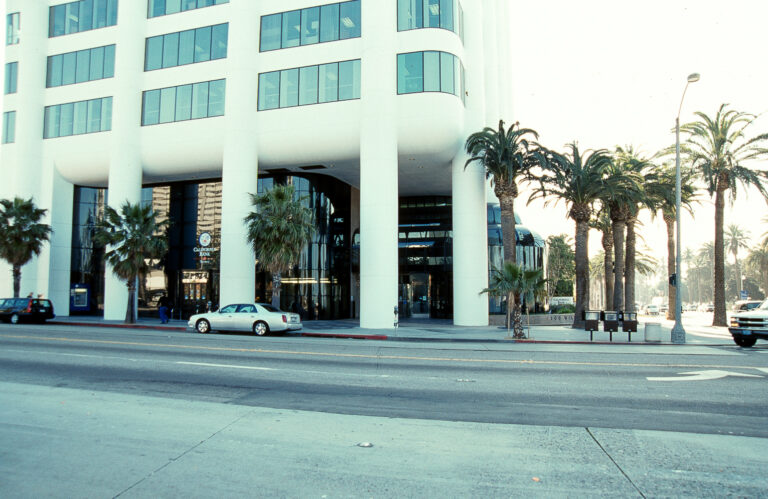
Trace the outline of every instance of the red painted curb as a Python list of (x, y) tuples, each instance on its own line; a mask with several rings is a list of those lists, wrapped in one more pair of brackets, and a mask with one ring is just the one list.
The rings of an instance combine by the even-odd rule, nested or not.
[(333, 333), (306, 333), (300, 333), (301, 336), (312, 337), (319, 337), (342, 338), (358, 339), (371, 340), (378, 340), (383, 341), (388, 339), (388, 336), (384, 335), (363, 335), (355, 334)]
[(79, 322), (70, 322), (48, 321), (49, 324), (65, 326), (101, 327), (121, 328), (130, 329), (140, 329), (164, 331), (164, 330), (177, 331), (186, 331), (187, 327), (167, 326), (158, 326), (135, 324), (107, 324), (101, 323)]

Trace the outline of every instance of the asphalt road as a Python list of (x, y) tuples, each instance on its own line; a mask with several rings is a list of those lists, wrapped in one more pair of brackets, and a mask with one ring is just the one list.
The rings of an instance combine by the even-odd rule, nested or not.
[[(211, 489), (193, 485), (201, 476), (190, 471), (193, 456), (219, 432), (245, 432), (232, 445), (207, 452), (241, 453), (243, 442), (256, 437), (244, 429), (248, 418), (290, 420), (289, 429), (276, 430), (274, 438), (292, 450), (275, 463), (257, 465), (275, 470), (268, 487), (253, 495), (314, 495), (322, 489), (331, 494), (393, 496), (479, 495), (506, 495), (512, 491), (546, 495), (597, 494), (635, 495), (768, 494), (768, 484), (758, 471), (768, 463), (768, 389), (768, 348), (740, 349), (736, 347), (411, 343), (224, 335), (52, 326), (0, 326), (0, 355), (0, 440), (16, 444), (0, 452), (0, 496), (58, 495), (52, 483), (10, 479), (24, 463), (50, 460), (51, 449), (68, 448), (84, 437), (84, 454), (103, 463), (98, 450), (106, 440), (134, 456), (128, 471), (119, 460), (89, 486), (77, 478), (66, 491), (78, 495), (218, 495), (247, 490), (246, 484), (265, 484), (263, 476)], [(398, 453), (373, 460), (385, 476), (373, 472), (361, 483), (357, 459), (346, 454), (357, 438), (347, 441), (338, 459), (350, 468), (322, 471), (332, 450), (332, 435), (347, 432), (384, 441), (399, 433)], [(507, 482), (493, 457), (513, 445), (527, 452), (520, 481)], [(658, 476), (649, 481), (648, 470), (672, 470), (685, 458), (705, 466), (707, 476)], [(485, 473), (463, 466), (460, 472), (437, 465), (456, 458), (455, 452), (485, 464)], [(282, 465), (296, 462), (295, 452), (304, 457), (302, 478), (286, 482)], [(243, 458), (228, 459), (223, 474), (242, 477)], [(434, 478), (394, 476), (394, 469), (403, 472), (431, 468)], [(616, 456), (627, 458), (627, 452), (644, 455), (636, 464), (638, 477), (632, 477), (632, 460), (622, 466)], [(97, 443), (82, 435), (82, 421), (96, 426)], [(674, 441), (678, 454), (648, 467)], [(165, 437), (180, 449), (194, 441), (195, 445), (166, 457)], [(169, 461), (191, 476), (174, 478)], [(711, 477), (732, 467), (745, 475)], [(587, 473), (579, 464), (594, 459), (600, 462)], [(545, 488), (535, 469), (550, 474)], [(70, 437), (50, 444), (59, 430)], [(143, 459), (166, 463), (158, 467), (142, 464)], [(55, 476), (65, 475), (66, 466), (58, 463)], [(207, 429), (193, 436), (184, 432), (198, 427)], [(201, 440), (201, 435), (214, 426), (219, 429)], [(738, 466), (729, 461), (731, 455), (742, 457)], [(420, 453), (430, 457), (406, 464)], [(316, 458), (311, 476), (305, 473)], [(466, 477), (485, 477), (478, 483)], [(550, 481), (557, 473), (567, 476)]]

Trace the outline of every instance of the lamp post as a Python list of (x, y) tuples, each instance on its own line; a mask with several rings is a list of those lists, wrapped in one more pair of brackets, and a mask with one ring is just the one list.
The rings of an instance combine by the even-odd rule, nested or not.
[(676, 199), (675, 203), (676, 211), (676, 262), (674, 279), (675, 295), (675, 323), (671, 332), (671, 342), (677, 344), (685, 344), (685, 331), (683, 327), (681, 319), (682, 311), (681, 288), (682, 277), (681, 266), (681, 177), (680, 158), (679, 119), (685, 94), (690, 83), (697, 82), (700, 78), (699, 73), (693, 73), (687, 76), (687, 82), (681, 100), (676, 120)]

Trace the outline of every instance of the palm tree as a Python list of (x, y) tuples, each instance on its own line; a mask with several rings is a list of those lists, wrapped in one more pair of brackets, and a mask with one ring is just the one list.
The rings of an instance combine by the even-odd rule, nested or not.
[(768, 141), (768, 134), (763, 134), (748, 138), (745, 132), (754, 122), (756, 116), (750, 114), (727, 109), (727, 104), (722, 104), (713, 119), (701, 112), (696, 112), (697, 121), (685, 125), (680, 129), (688, 135), (685, 145), (685, 151), (696, 174), (704, 180), (710, 196), (715, 195), (715, 235), (714, 304), (715, 308), (713, 326), (726, 326), (724, 266), (725, 267), (723, 233), (725, 196), (729, 189), (731, 202), (735, 201), (738, 185), (755, 187), (763, 197), (768, 198), (768, 172), (751, 168), (749, 162), (768, 157), (768, 149), (762, 146)]
[[(541, 298), (546, 294), (546, 281), (543, 277), (543, 269), (526, 270), (523, 266), (508, 262), (504, 262), (503, 266), (492, 270), (488, 288), (483, 289), (480, 293), (487, 293), (493, 296), (506, 297), (510, 304), (516, 295), (520, 296), (522, 301), (529, 303)], [(507, 306), (507, 331), (509, 336), (510, 327), (514, 330), (513, 338), (525, 338), (522, 325), (522, 318), (519, 304), (515, 303), (512, 307)]]
[[(676, 269), (675, 229), (676, 219), (676, 172), (673, 166), (661, 166), (651, 173), (646, 179), (645, 186), (652, 209), (652, 216), (656, 216), (658, 211), (661, 212), (667, 231), (667, 278), (674, 274), (681, 274)], [(692, 174), (691, 170), (686, 169), (681, 171), (681, 205), (690, 211), (692, 204), (695, 200), (695, 190), (692, 184)], [(677, 288), (670, 283), (668, 287), (668, 308), (666, 316), (667, 320), (673, 320)]]
[[(606, 205), (604, 205), (590, 221), (590, 227), (600, 231), (602, 235), (601, 240), (602, 247), (603, 269), (599, 274), (604, 283), (605, 306), (607, 307), (608, 303), (612, 301), (614, 292), (613, 289), (614, 284), (613, 273), (613, 243), (612, 224), (610, 218), (609, 211)], [(592, 272), (589, 274), (595, 277), (595, 273)]]
[(745, 260), (745, 264), (756, 269), (758, 274), (761, 278), (760, 286), (762, 287), (762, 291), (768, 296), (768, 239), (766, 239), (758, 246), (750, 251), (750, 253)]
[(312, 237), (314, 226), (311, 210), (302, 203), (307, 197), (294, 199), (294, 187), (290, 185), (278, 185), (261, 195), (250, 194), (251, 200), (254, 210), (244, 218), (247, 228), (247, 240), (251, 245), (256, 259), (272, 276), (273, 287), (272, 292), (272, 306), (280, 308), (281, 275), (298, 263), (301, 253)]
[(749, 231), (745, 231), (736, 224), (730, 224), (727, 228), (725, 234), (725, 244), (729, 252), (733, 253), (737, 275), (736, 287), (737, 299), (740, 299), (739, 292), (742, 286), (742, 274), (740, 265), (738, 255), (740, 249), (748, 249), (750, 240)]
[(50, 226), (39, 222), (45, 215), (47, 210), (37, 208), (32, 198), (26, 200), (16, 196), (13, 200), (4, 199), (0, 200), (0, 257), (12, 266), (13, 286), (13, 296), (19, 298), (21, 278), (21, 268), (35, 256), (39, 255), (45, 242), (49, 241), (52, 230)]
[(168, 250), (168, 244), (166, 230), (168, 226), (168, 220), (159, 220), (151, 205), (133, 204), (126, 202), (120, 208), (120, 212), (109, 206), (105, 207), (104, 217), (96, 223), (93, 239), (97, 244), (107, 246), (108, 250), (105, 254), (105, 259), (116, 276), (125, 282), (128, 289), (128, 301), (125, 322), (129, 324), (135, 323), (137, 318), (136, 301), (136, 284), (138, 276), (147, 272), (150, 268), (151, 261), (162, 258)]
[[(547, 153), (547, 161), (542, 163), (542, 174), (538, 179), (539, 183), (528, 201), (541, 197), (554, 196), (556, 202), (563, 199), (569, 209), (568, 216), (575, 221), (575, 263), (576, 285), (576, 301), (573, 328), (583, 328), (582, 313), (589, 302), (588, 231), (594, 203), (604, 189), (603, 173), (611, 165), (611, 158), (607, 150), (586, 151), (583, 155), (579, 151), (577, 142), (568, 144), (571, 154)], [(550, 201), (546, 199), (545, 206)]]
[(514, 203), (519, 193), (517, 180), (527, 177), (532, 167), (540, 165), (543, 158), (536, 143), (532, 141), (538, 139), (538, 134), (534, 129), (520, 128), (518, 121), (505, 131), (504, 122), (499, 120), (498, 130), (488, 127), (479, 132), (471, 134), (466, 141), (465, 148), (470, 157), (465, 163), (465, 167), (474, 162), (480, 162), (486, 170), (486, 178), (490, 178), (494, 191), (500, 203), (504, 262), (516, 263), (516, 239)]
[(637, 154), (630, 145), (626, 148), (617, 147), (613, 159), (605, 173), (605, 188), (599, 197), (607, 205), (612, 225), (614, 256), (614, 283), (612, 303), (613, 310), (623, 310), (624, 306), (625, 244), (625, 237), (628, 220), (636, 215), (637, 203), (641, 201), (643, 196), (642, 177), (639, 172), (648, 163)]

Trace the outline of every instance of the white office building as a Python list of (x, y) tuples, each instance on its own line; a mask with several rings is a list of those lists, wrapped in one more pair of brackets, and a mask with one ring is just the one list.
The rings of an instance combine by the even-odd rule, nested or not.
[[(7, 0), (0, 198), (33, 197), (38, 206), (47, 209), (54, 236), (41, 255), (23, 268), (21, 292), (41, 293), (53, 300), (57, 314), (98, 313), (111, 320), (125, 317), (127, 287), (103, 266), (103, 251), (90, 241), (90, 227), (104, 205), (148, 202), (172, 221), (169, 255), (153, 267), (140, 286), (140, 309), (151, 313), (160, 294), (169, 296), (178, 315), (193, 313), (210, 301), (221, 304), (270, 299), (270, 280), (256, 267), (242, 221), (251, 208), (249, 195), (286, 181), (294, 184), (315, 212), (319, 228), (295, 272), (285, 277), (284, 306), (302, 310), (307, 318), (359, 317), (363, 328), (392, 328), (394, 306), (409, 314), (452, 318), (456, 325), (487, 325), (488, 297), (479, 293), (488, 282), (488, 211), (484, 171), (478, 166), (465, 167), (464, 142), (469, 134), (510, 116), (510, 6), (508, 0), (358, 0), (329, 3), (300, 0)], [(3, 269), (0, 282), (4, 295), (12, 293), (11, 273)]]

